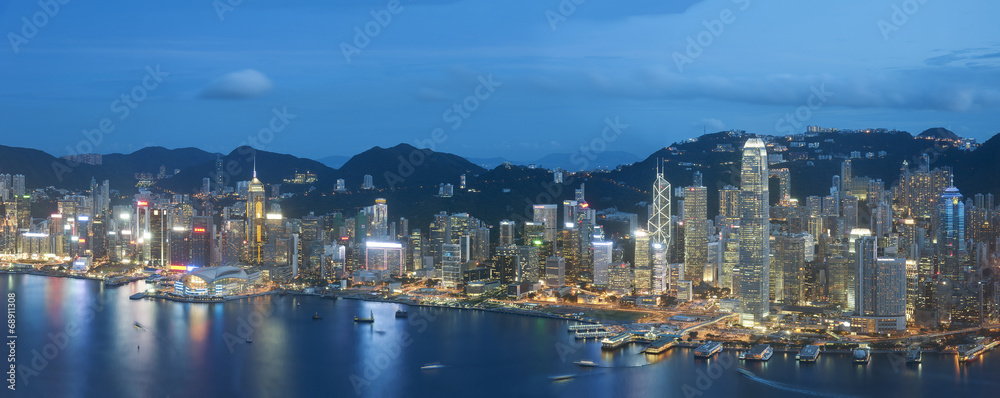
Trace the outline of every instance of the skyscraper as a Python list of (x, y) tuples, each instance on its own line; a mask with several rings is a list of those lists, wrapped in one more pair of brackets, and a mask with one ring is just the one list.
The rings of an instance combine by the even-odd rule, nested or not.
[(261, 264), (263, 261), (263, 249), (266, 242), (267, 242), (265, 230), (266, 229), (265, 190), (263, 184), (257, 177), (255, 166), (254, 165), (253, 177), (250, 182), (247, 200), (247, 238), (246, 242), (248, 251), (247, 256), (247, 262), (254, 264)]
[(505, 246), (514, 244), (514, 233), (515, 225), (514, 221), (508, 220), (501, 220), (499, 228), (499, 237), (498, 246)]
[(671, 220), (670, 214), (671, 210), (671, 184), (665, 179), (659, 162), (657, 163), (656, 178), (653, 185), (653, 194), (652, 203), (649, 208), (649, 217), (647, 226), (651, 240), (669, 246), (671, 242), (671, 228), (670, 224)]
[(557, 205), (553, 204), (539, 204), (533, 206), (533, 221), (537, 223), (542, 223), (545, 227), (544, 240), (548, 242), (555, 242), (557, 238), (557, 229), (558, 225), (557, 214)]
[(739, 244), (740, 254), (740, 293), (742, 309), (743, 324), (760, 323), (769, 313), (768, 297), (769, 293), (770, 250), (769, 239), (769, 200), (767, 151), (764, 142), (758, 138), (749, 138), (744, 146), (741, 169), (741, 179)]
[(649, 294), (652, 289), (652, 268), (650, 252), (651, 243), (649, 235), (644, 230), (635, 231), (635, 254), (634, 263), (635, 267), (634, 274), (635, 281), (633, 285), (638, 294)]
[(703, 186), (694, 186), (685, 188), (684, 213), (685, 241), (684, 274), (699, 281), (707, 260), (708, 245), (707, 232), (707, 188)]

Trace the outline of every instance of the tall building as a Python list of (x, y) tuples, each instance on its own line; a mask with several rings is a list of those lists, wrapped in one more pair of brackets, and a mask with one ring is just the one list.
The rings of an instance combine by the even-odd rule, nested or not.
[(707, 261), (708, 250), (707, 213), (707, 188), (702, 186), (685, 187), (684, 214), (685, 242), (684, 273), (695, 280), (700, 280), (701, 275)]
[(545, 266), (546, 273), (545, 274), (545, 282), (548, 287), (560, 287), (565, 285), (565, 274), (566, 260), (561, 257), (551, 256), (546, 259)]
[(548, 242), (556, 242), (557, 238), (558, 222), (558, 212), (557, 205), (553, 204), (540, 204), (533, 206), (533, 220), (534, 222), (543, 224), (545, 228), (544, 240)]
[(760, 138), (751, 138), (744, 144), (741, 168), (741, 179), (739, 244), (740, 252), (740, 295), (742, 310), (743, 324), (760, 323), (769, 313), (769, 285), (770, 263), (768, 166), (766, 145)]
[(635, 242), (634, 261), (635, 266), (634, 273), (634, 288), (638, 294), (649, 294), (652, 290), (652, 268), (650, 250), (651, 246), (650, 237), (645, 231), (639, 230), (634, 233)]
[(504, 246), (511, 245), (515, 244), (514, 232), (515, 228), (515, 222), (510, 220), (501, 220), (499, 228), (499, 237), (498, 246)]
[(441, 268), (442, 272), (442, 285), (447, 288), (456, 288), (462, 283), (462, 275), (460, 259), (460, 252), (459, 245), (455, 244), (442, 244)]
[(671, 185), (664, 177), (659, 160), (656, 171), (656, 178), (653, 185), (653, 194), (652, 203), (649, 208), (649, 217), (647, 225), (651, 241), (662, 243), (669, 246), (671, 242)]
[(378, 237), (389, 237), (388, 230), (388, 211), (386, 201), (384, 198), (376, 198), (374, 208), (373, 206), (372, 222), (373, 228), (370, 232), (371, 236)]
[(594, 250), (593, 255), (594, 281), (594, 285), (601, 286), (608, 286), (609, 270), (612, 260), (613, 242), (595, 241), (592, 244)]
[(264, 247), (267, 242), (266, 232), (266, 217), (265, 202), (266, 196), (265, 189), (262, 182), (257, 177), (256, 169), (254, 165), (253, 177), (249, 185), (247, 200), (247, 209), (246, 213), (247, 221), (247, 237), (246, 241), (247, 247), (247, 262), (253, 264), (262, 264), (264, 259)]

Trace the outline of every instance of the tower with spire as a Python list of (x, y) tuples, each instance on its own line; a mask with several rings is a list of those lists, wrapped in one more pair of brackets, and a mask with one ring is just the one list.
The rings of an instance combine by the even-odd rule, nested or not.
[(257, 178), (256, 165), (256, 159), (254, 156), (253, 165), (253, 177), (249, 185), (249, 192), (247, 200), (247, 210), (246, 214), (247, 220), (246, 243), (247, 251), (246, 262), (253, 264), (263, 264), (263, 248), (267, 241), (266, 236), (266, 226), (265, 207), (266, 195), (263, 183)]

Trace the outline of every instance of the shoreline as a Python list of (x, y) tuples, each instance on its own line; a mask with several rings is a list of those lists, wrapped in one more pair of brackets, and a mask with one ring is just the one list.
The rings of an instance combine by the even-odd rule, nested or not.
[[(341, 293), (324, 294), (293, 291), (272, 290), (267, 292), (257, 293), (250, 295), (231, 296), (215, 299), (184, 298), (177, 296), (156, 295), (152, 296), (144, 293), (138, 299), (161, 300), (184, 303), (205, 304), (222, 303), (258, 297), (278, 295), (311, 296), (321, 298), (331, 298), (406, 305), (410, 306), (441, 309), (462, 310), (471, 310), (495, 313), (575, 322), (586, 324), (618, 325), (623, 323), (616, 321), (607, 322), (583, 320), (561, 316), (554, 314), (530, 310), (493, 308), (461, 307), (418, 303), (406, 300), (398, 300), (376, 297), (366, 297)], [(16, 274), (89, 280), (103, 283), (105, 279), (84, 276), (25, 271), (25, 270), (0, 270), (0, 274)], [(872, 349), (871, 354), (882, 354), (905, 353), (905, 350)], [(820, 353), (847, 355), (851, 354), (852, 350), (833, 349), (835, 350), (821, 350)], [(938, 350), (922, 349), (923, 353), (943, 355), (958, 355), (958, 353)], [(725, 343), (733, 343), (728, 340), (717, 340), (724, 344), (723, 351), (740, 351), (748, 349), (740, 347), (726, 347)], [(774, 353), (798, 353), (801, 347), (792, 349), (788, 348), (774, 349)], [(681, 342), (677, 347), (695, 349), (702, 343), (695, 343)], [(108, 287), (118, 287), (140, 281), (141, 279)]]

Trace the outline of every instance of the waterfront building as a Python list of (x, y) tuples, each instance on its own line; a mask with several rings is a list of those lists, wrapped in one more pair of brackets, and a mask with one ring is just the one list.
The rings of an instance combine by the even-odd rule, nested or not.
[(760, 323), (769, 313), (770, 240), (768, 172), (767, 151), (763, 141), (758, 138), (749, 138), (744, 145), (741, 169), (741, 177), (739, 245), (740, 251), (740, 294), (742, 309), (742, 321), (745, 325)]

